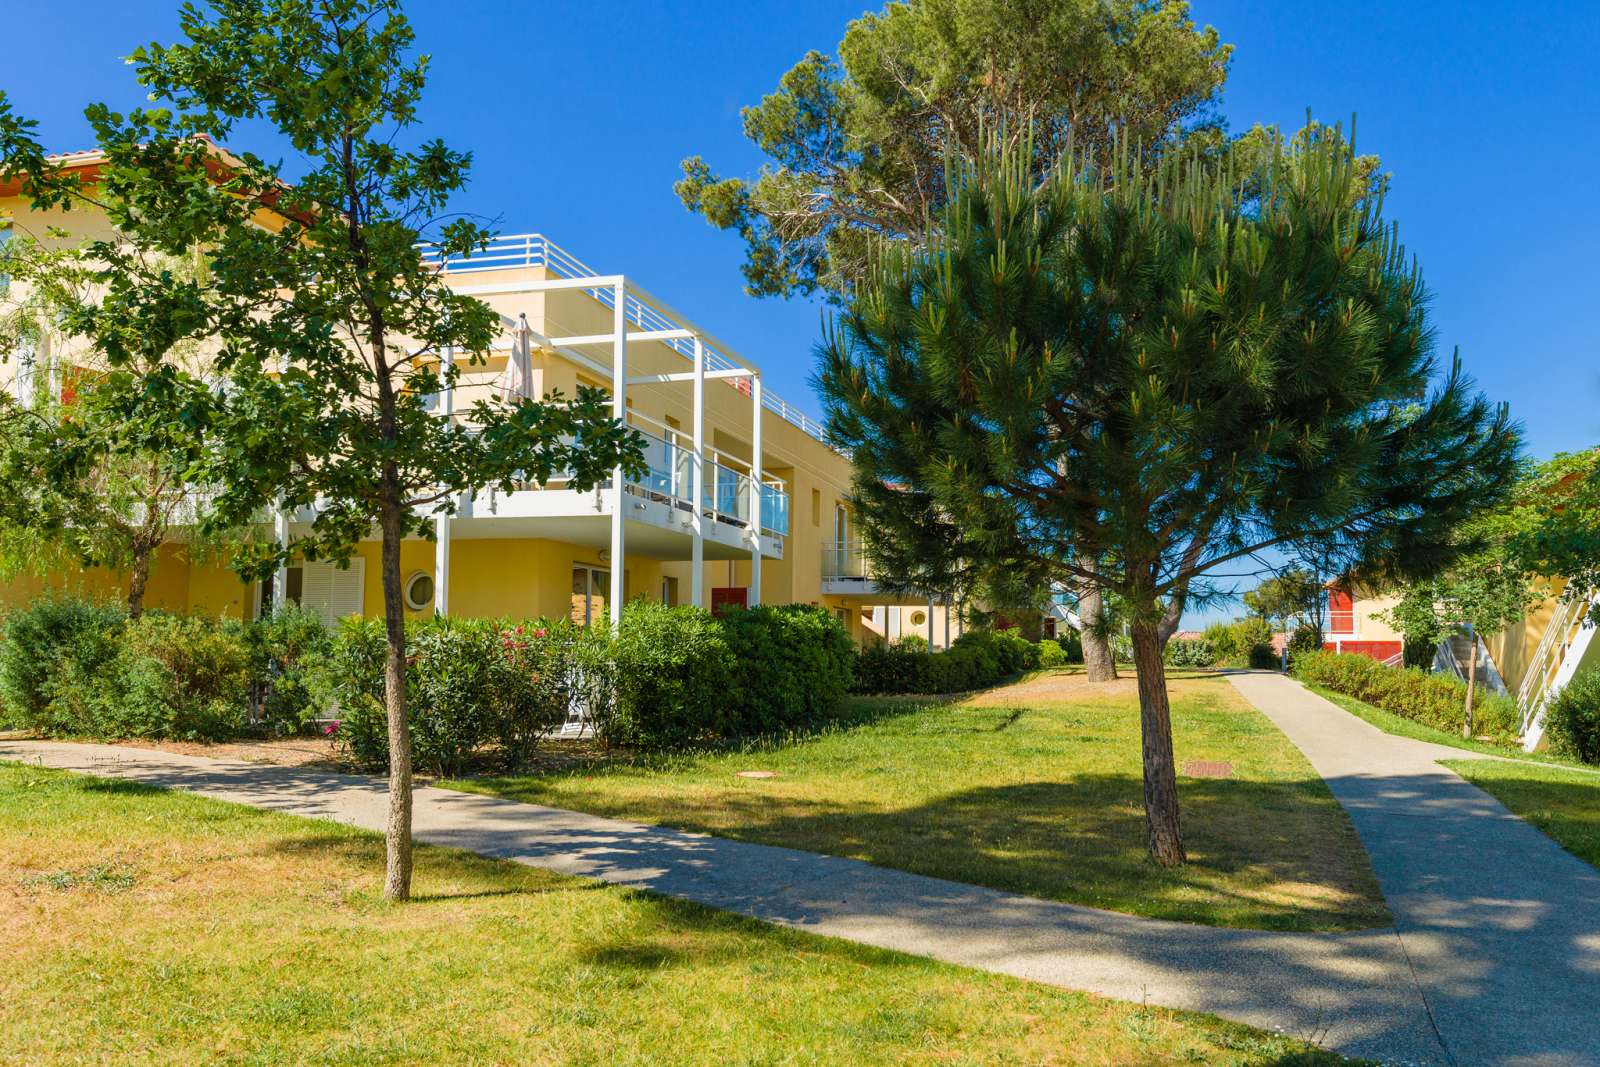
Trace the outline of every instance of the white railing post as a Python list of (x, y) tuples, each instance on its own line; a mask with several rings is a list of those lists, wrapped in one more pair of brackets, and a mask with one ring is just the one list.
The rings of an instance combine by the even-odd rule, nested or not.
[[(288, 570), (287, 557), (280, 557), (279, 565), (273, 575), (272, 584), (271, 609), (274, 614), (286, 608)], [(281, 553), (286, 550), (290, 539), (289, 516), (287, 511), (282, 507), (280, 502), (274, 513), (274, 537)]]
[(704, 506), (704, 422), (705, 354), (702, 339), (697, 335), (693, 340), (694, 372), (692, 406), (691, 527), (691, 603), (698, 608), (706, 607), (704, 589), (703, 510)]
[[(612, 502), (610, 564), (610, 620), (614, 629), (620, 626), (625, 585), (624, 472), (620, 463), (612, 472)], [(619, 423), (625, 423), (627, 414), (626, 397), (627, 363), (626, 282), (619, 280), (614, 289), (615, 303), (613, 311), (613, 416)]]
[(751, 388), (753, 419), (753, 433), (751, 478), (752, 488), (751, 492), (752, 502), (750, 521), (750, 529), (752, 533), (752, 566), (749, 602), (752, 607), (761, 604), (761, 566), (762, 560), (761, 537), (763, 436), (762, 431), (762, 384), (759, 374), (751, 374)]

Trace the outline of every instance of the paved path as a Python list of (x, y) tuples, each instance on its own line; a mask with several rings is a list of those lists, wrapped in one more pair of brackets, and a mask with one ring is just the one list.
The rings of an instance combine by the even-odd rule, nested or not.
[[(417, 839), (683, 898), (813, 932), (1115, 997), (1219, 1014), (1329, 1045), (1347, 1053), (1407, 1064), (1599, 1065), (1600, 947), (1596, 875), (1431, 760), (1457, 751), (1388, 737), (1280, 677), (1253, 674), (1235, 680), (1310, 756), (1355, 817), (1401, 928), (1338, 934), (1299, 934), (1230, 930), (1145, 919), (928, 878), (848, 860), (715, 838), (433, 788), (416, 790)], [(122, 747), (0, 740), (0, 757), (175, 788), (265, 808), (381, 830), (385, 813), (384, 784), (368, 778)], [(1488, 854), (1505, 849), (1521, 871), (1507, 874), (1536, 884), (1484, 895), (1502, 865)], [(1466, 836), (1469, 865), (1433, 851)], [(1529, 894), (1546, 883), (1570, 908)], [(1577, 1014), (1585, 1004), (1590, 1025), (1582, 1033)], [(1448, 873), (1452, 865), (1475, 869), (1458, 879)], [(1440, 811), (1447, 803), (1471, 814)]]
[(1242, 694), (1271, 718), (1304, 753), (1351, 816), (1372, 861), (1400, 937), (1445, 1047), (1458, 1064), (1600, 1065), (1600, 874), (1436, 760), (1475, 757), (1475, 753), (1387, 734), (1280, 675), (1253, 672), (1230, 677)]

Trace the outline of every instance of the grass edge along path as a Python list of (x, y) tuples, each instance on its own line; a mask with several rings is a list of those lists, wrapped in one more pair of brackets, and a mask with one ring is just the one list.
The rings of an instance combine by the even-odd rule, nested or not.
[(1208, 1016), (1124, 1003), (786, 929), (679, 901), (447, 849), (418, 847), (418, 899), (400, 906), (382, 900), (382, 839), (377, 833), (130, 783), (0, 761), (0, 993), (9, 1023), (0, 1030), (0, 1061), (37, 1063), (394, 1063), (413, 1062), (638, 1063), (1078, 1063), (1088, 1048), (1102, 1064), (1204, 1063), (1314, 1067), (1348, 1062), (1293, 1040)]
[(1600, 772), (1546, 764), (1477, 759), (1445, 760), (1440, 763), (1495, 798), (1514, 814), (1533, 825), (1572, 854), (1600, 870)]
[(1305, 688), (1388, 734), (1447, 746), (1466, 751), (1534, 764), (1578, 770), (1600, 771), (1600, 768), (1587, 768), (1581, 764), (1542, 752), (1529, 753), (1518, 747), (1507, 747), (1479, 740), (1463, 738), (1459, 733), (1438, 729), (1319, 685), (1300, 681)]
[[(849, 858), (925, 875), (1137, 915), (1239, 928), (1312, 931), (1361, 929), (1389, 925), (1389, 916), (1368, 858), (1347, 815), (1297, 748), (1217, 673), (1173, 672), (1173, 717), (1180, 772), (1192, 759), (1230, 763), (1225, 779), (1180, 774), (1180, 798), (1191, 862), (1175, 871), (1158, 868), (1145, 857), (1136, 701), (1132, 680), (1092, 687), (1075, 672), (1047, 672), (959, 701), (872, 698), (877, 715), (859, 714), (850, 726), (777, 744), (564, 764), (540, 774), (457, 780), (438, 784), (515, 800)], [(738, 777), (740, 770), (768, 770), (778, 777), (757, 781)]]

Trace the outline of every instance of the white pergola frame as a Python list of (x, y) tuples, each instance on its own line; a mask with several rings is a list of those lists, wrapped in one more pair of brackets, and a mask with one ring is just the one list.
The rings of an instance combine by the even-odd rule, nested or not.
[[(454, 287), (457, 293), (474, 296), (531, 294), (575, 289), (589, 291), (598, 301), (600, 292), (610, 291), (612, 302), (612, 329), (609, 333), (547, 337), (535, 331), (532, 340), (579, 365), (611, 379), (613, 417), (624, 423), (627, 417), (627, 388), (634, 385), (692, 383), (691, 603), (706, 608), (704, 545), (705, 384), (708, 380), (745, 378), (750, 381), (752, 428), (748, 537), (751, 555), (750, 605), (761, 604), (763, 421), (762, 379), (758, 368), (739, 357), (734, 368), (707, 369), (706, 344), (714, 339), (622, 275), (600, 275)], [(613, 626), (621, 623), (626, 558), (625, 481), (620, 465), (612, 471), (611, 503), (609, 616)], [(693, 371), (632, 376), (628, 374), (628, 343), (687, 339), (693, 346)], [(435, 581), (435, 610), (442, 615), (448, 612), (450, 515), (441, 514), (437, 521)], [(629, 298), (681, 326), (674, 329), (629, 329)], [(579, 350), (604, 346), (612, 348), (609, 367)], [(447, 385), (440, 396), (442, 417), (453, 415), (453, 388)], [(443, 359), (453, 362), (454, 352), (447, 350)], [(718, 345), (720, 352), (731, 353), (730, 347)]]

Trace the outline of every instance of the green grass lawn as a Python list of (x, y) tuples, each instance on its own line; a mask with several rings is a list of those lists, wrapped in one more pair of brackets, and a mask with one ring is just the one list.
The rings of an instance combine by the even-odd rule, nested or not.
[[(1078, 675), (1052, 671), (959, 703), (879, 698), (854, 705), (861, 724), (786, 744), (649, 759), (599, 758), (555, 763), (546, 773), (447, 782), (455, 788), (852, 858), (943, 878), (1148, 916), (1250, 928), (1324, 930), (1380, 926), (1389, 920), (1368, 860), (1343, 810), (1296, 748), (1219, 675), (1189, 673), (1172, 681), (1175, 740), (1180, 765), (1191, 760), (1231, 760), (1234, 774), (1226, 780), (1180, 776), (1180, 797), (1190, 864), (1163, 871), (1145, 855), (1138, 711), (1132, 680), (1092, 687)], [(777, 778), (753, 781), (735, 776), (739, 770), (775, 771)]]
[(1600, 867), (1600, 773), (1539, 764), (1466, 759), (1446, 761), (1442, 763), (1496, 798), (1515, 814), (1533, 824), (1568, 850), (1590, 864)]
[(1479, 740), (1462, 738), (1459, 733), (1443, 730), (1414, 721), (1346, 695), (1315, 685), (1306, 684), (1306, 688), (1382, 730), (1391, 734), (1506, 758), (1559, 767), (1583, 767), (1577, 763), (1544, 753), (1528, 753), (1515, 745), (1505, 746)]
[(1207, 1017), (1106, 1000), (773, 927), (700, 907), (457, 852), (422, 847), (417, 854), (417, 901), (397, 906), (381, 900), (383, 841), (371, 833), (129, 784), (0, 763), (0, 1062), (133, 1064), (448, 1063), (516, 1064), (1173, 1063), (1306, 1065), (1344, 1062), (1288, 1039)]

